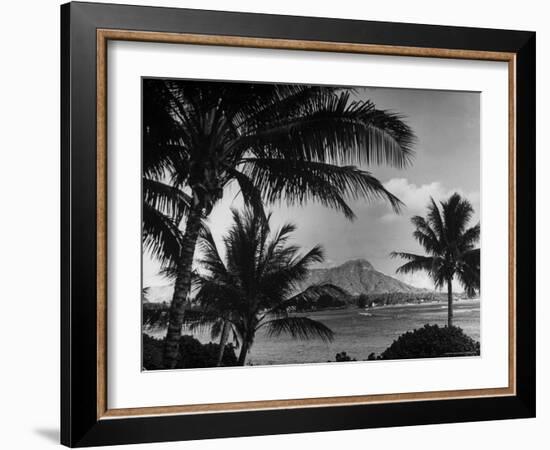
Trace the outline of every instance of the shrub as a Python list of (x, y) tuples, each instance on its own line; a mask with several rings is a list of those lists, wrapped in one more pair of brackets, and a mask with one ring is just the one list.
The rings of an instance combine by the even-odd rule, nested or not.
[(341, 353), (337, 353), (335, 357), (336, 361), (337, 362), (341, 362), (356, 361), (356, 359), (354, 357), (353, 359), (345, 352), (339, 352)]
[[(191, 336), (181, 336), (179, 353), (181, 354), (176, 369), (187, 368), (215, 367), (216, 366), (219, 349), (219, 344), (212, 343), (202, 344), (196, 339)], [(163, 369), (162, 362), (164, 339), (156, 339), (146, 334), (143, 334), (143, 367), (147, 370), (156, 370)], [(237, 361), (234, 346), (227, 343), (222, 360), (222, 366), (237, 366)]]
[(380, 359), (396, 359), (419, 358), (426, 358), (448, 356), (480, 355), (480, 344), (465, 334), (461, 328), (457, 327), (441, 327), (427, 324), (422, 328), (403, 334), (397, 339), (380, 355)]
[(321, 308), (337, 307), (341, 307), (346, 305), (346, 302), (335, 297), (327, 294), (323, 294), (317, 299), (316, 306), (317, 309)]

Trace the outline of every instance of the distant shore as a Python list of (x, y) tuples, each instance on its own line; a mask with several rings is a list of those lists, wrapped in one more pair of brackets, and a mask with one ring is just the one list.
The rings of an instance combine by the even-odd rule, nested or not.
[[(447, 300), (440, 299), (442, 300), (427, 301), (425, 302), (408, 302), (393, 304), (380, 305), (362, 308), (358, 309), (370, 310), (379, 309), (383, 308), (415, 306), (424, 305), (428, 306), (442, 304), (447, 306)], [(479, 297), (475, 298), (469, 298), (453, 299), (453, 304), (464, 304), (471, 303), (473, 304), (480, 301)]]

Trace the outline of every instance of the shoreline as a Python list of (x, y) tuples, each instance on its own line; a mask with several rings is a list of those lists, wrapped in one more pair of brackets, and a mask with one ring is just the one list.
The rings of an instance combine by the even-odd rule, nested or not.
[[(447, 306), (447, 300), (443, 300), (439, 301), (417, 302), (408, 302), (396, 304), (391, 304), (375, 306), (362, 308), (358, 308), (366, 311), (379, 309), (384, 308), (406, 307), (417, 306), (426, 306), (443, 304), (443, 305)], [(473, 304), (480, 301), (480, 298), (476, 298), (472, 299), (453, 299), (453, 305), (468, 303), (472, 303)]]

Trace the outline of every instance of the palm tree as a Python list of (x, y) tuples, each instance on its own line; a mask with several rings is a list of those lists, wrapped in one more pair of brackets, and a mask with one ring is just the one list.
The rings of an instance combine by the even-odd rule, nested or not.
[[(235, 342), (239, 340), (235, 328), (231, 325), (235, 318), (225, 298), (212, 296), (206, 297), (202, 294), (192, 303), (193, 309), (186, 309), (185, 312), (184, 324), (188, 326), (191, 331), (197, 331), (210, 330), (211, 340), (219, 339), (219, 347), (216, 366), (221, 366), (227, 343), (230, 341)], [(199, 285), (205, 278), (197, 277)]]
[[(371, 101), (353, 101), (350, 96), (352, 90), (318, 86), (225, 83), (155, 80), (144, 80), (144, 109), (143, 118), (144, 168), (151, 168), (144, 176), (144, 191), (151, 194), (145, 209), (160, 201), (166, 210), (171, 208), (176, 216), (153, 217), (158, 228), (146, 229), (144, 216), (144, 234), (148, 238), (147, 246), (165, 263), (176, 262), (177, 272), (165, 344), (164, 363), (167, 369), (176, 365), (186, 299), (190, 293), (192, 263), (202, 219), (207, 217), (228, 186), (236, 183), (246, 204), (261, 211), (263, 201), (268, 204), (283, 201), (289, 204), (301, 204), (312, 200), (340, 211), (350, 220), (355, 216), (347, 202), (349, 198), (385, 199), (397, 210), (401, 204), (371, 173), (354, 167), (360, 164), (386, 164), (396, 167), (404, 167), (412, 160), (414, 135), (398, 114), (376, 109)], [(185, 219), (185, 232), (178, 236), (179, 219)], [(153, 190), (145, 185), (156, 183)]]
[(401, 252), (393, 252), (391, 256), (405, 259), (409, 261), (397, 269), (397, 273), (410, 273), (420, 271), (427, 271), (433, 280), (436, 288), (442, 288), (446, 283), (448, 294), (448, 326), (452, 327), (453, 317), (453, 299), (452, 282), (453, 278), (458, 280), (468, 295), (473, 296), (480, 288), (480, 248), (474, 248), (480, 237), (480, 224), (467, 228), (468, 223), (472, 217), (474, 211), (472, 205), (467, 199), (463, 199), (458, 193), (454, 193), (448, 200), (440, 203), (441, 209), (432, 198), (428, 208), (428, 214), (426, 218), (415, 216), (410, 220), (416, 228), (412, 236), (424, 247), (428, 256), (419, 255)]
[[(204, 228), (199, 242), (203, 256), (200, 263), (207, 273), (199, 281), (199, 288), (195, 301), (214, 314), (206, 314), (201, 321), (202, 325), (211, 323), (221, 337), (220, 346), (224, 347), (230, 334), (236, 337), (240, 347), (238, 363), (244, 365), (249, 351), (259, 330), (264, 329), (269, 336), (276, 337), (285, 332), (298, 339), (320, 338), (331, 342), (334, 333), (323, 324), (309, 318), (289, 315), (289, 308), (304, 300), (304, 296), (311, 296), (312, 290), (296, 293), (300, 284), (307, 277), (310, 266), (323, 260), (323, 250), (318, 246), (301, 255), (297, 246), (287, 244), (291, 234), (296, 228), (291, 224), (285, 224), (270, 237), (270, 214), (266, 217), (249, 208), (243, 214), (233, 210), (233, 224), (224, 239), (225, 261), (221, 256), (209, 228)], [(316, 295), (322, 295), (323, 286), (318, 286)]]
[(162, 91), (158, 89), (143, 89), (143, 118), (144, 126), (142, 139), (143, 143), (142, 164), (143, 169), (142, 182), (143, 205), (142, 212), (142, 241), (145, 248), (165, 266), (173, 266), (178, 262), (184, 234), (179, 230), (179, 224), (189, 211), (191, 200), (187, 194), (178, 187), (170, 184), (166, 178), (166, 174), (170, 167), (170, 158), (173, 152), (173, 148), (163, 142), (163, 136), (173, 136), (179, 131), (169, 111), (162, 107)]

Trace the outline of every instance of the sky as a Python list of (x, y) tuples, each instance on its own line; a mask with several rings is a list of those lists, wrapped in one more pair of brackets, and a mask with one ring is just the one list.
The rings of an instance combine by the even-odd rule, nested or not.
[[(377, 108), (400, 113), (416, 134), (415, 155), (412, 165), (402, 170), (384, 166), (360, 166), (369, 171), (381, 181), (385, 187), (405, 204), (400, 214), (396, 214), (384, 201), (349, 200), (349, 204), (357, 217), (352, 222), (338, 212), (314, 203), (298, 207), (275, 205), (267, 209), (273, 213), (271, 226), (274, 230), (289, 221), (297, 226), (293, 241), (306, 251), (318, 244), (323, 246), (326, 260), (317, 267), (333, 267), (351, 259), (367, 259), (378, 270), (417, 287), (433, 288), (433, 283), (425, 273), (401, 275), (395, 271), (404, 261), (388, 256), (393, 250), (424, 254), (412, 235), (414, 228), (410, 222), (413, 215), (425, 215), (430, 196), (437, 201), (445, 200), (455, 191), (469, 199), (475, 211), (471, 226), (478, 222), (480, 215), (480, 97), (477, 92), (444, 91), (385, 88), (358, 88), (356, 98), (373, 100)], [(222, 237), (231, 223), (230, 207), (242, 208), (243, 203), (236, 186), (229, 186), (224, 193), (223, 199), (216, 205), (207, 222), (219, 247), (222, 247)], [(165, 285), (171, 282), (158, 275), (159, 265), (145, 253), (143, 259), (143, 286)], [(457, 284), (454, 289), (462, 290)]]

